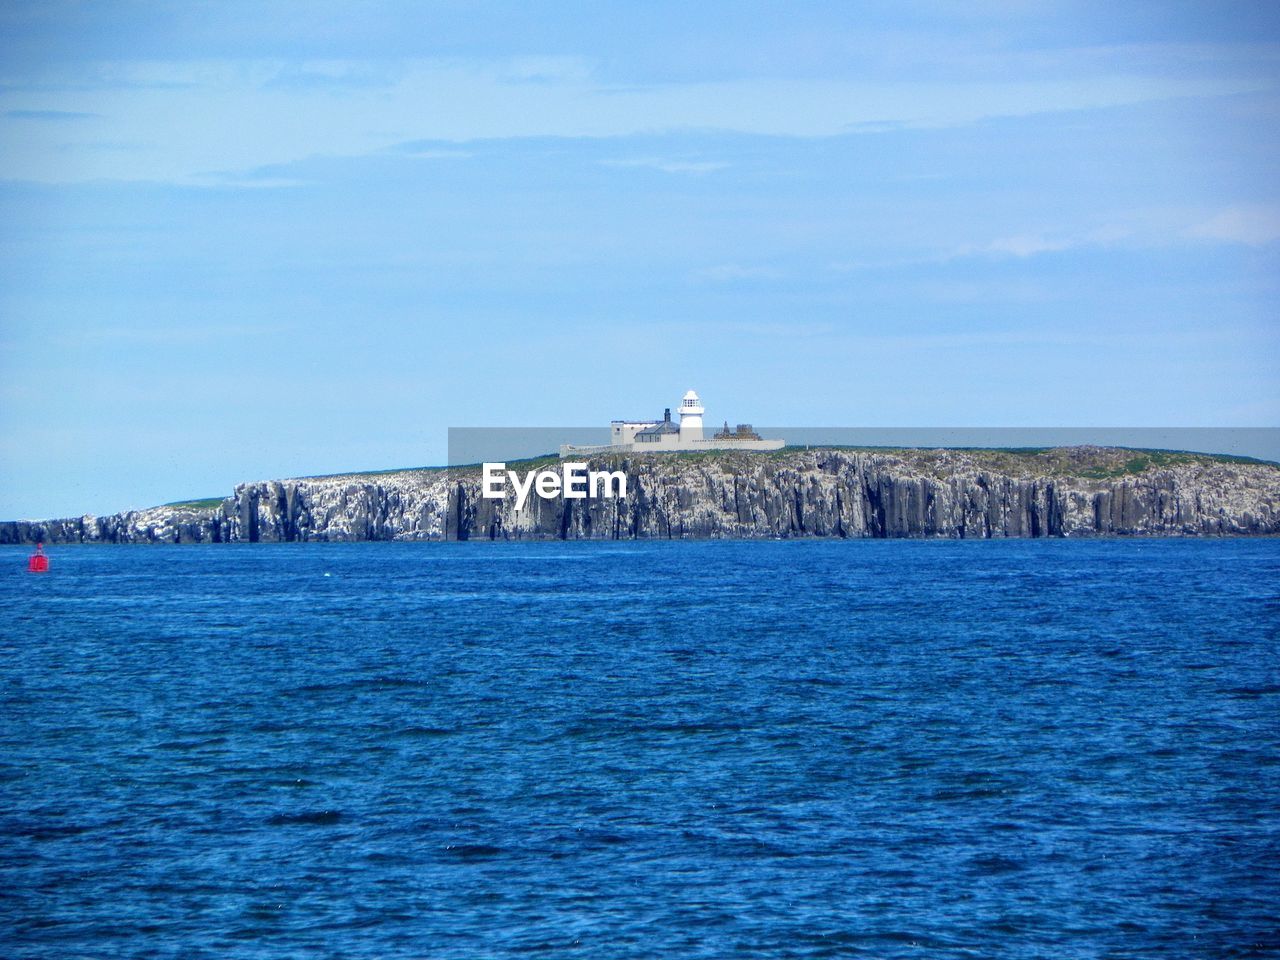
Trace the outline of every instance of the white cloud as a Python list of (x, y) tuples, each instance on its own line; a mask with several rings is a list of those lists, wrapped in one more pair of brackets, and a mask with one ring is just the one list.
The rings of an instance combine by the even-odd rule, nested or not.
[(281, 324), (239, 323), (201, 324), (192, 323), (184, 326), (169, 326), (154, 328), (145, 328), (133, 326), (100, 326), (79, 330), (72, 334), (55, 334), (50, 336), (48, 342), (59, 350), (75, 350), (92, 345), (127, 346), (194, 346), (254, 337), (263, 337), (295, 332), (297, 327)]
[(426, 148), (401, 151), (402, 155), (419, 159), (435, 160), (464, 159), (474, 156), (471, 151), (452, 149), (434, 149)]
[(219, 175), (204, 177), (194, 174), (188, 181), (188, 185), (233, 190), (262, 190), (293, 189), (312, 185), (312, 181), (295, 178), (284, 178), (239, 177), (232, 175)]
[(779, 279), (784, 275), (774, 268), (745, 266), (737, 263), (726, 263), (698, 269), (691, 272), (690, 276), (696, 280), (717, 283), (729, 283), (737, 281), (750, 281)]
[(1208, 219), (1187, 229), (1183, 235), (1193, 239), (1221, 241), (1254, 245), (1262, 245), (1280, 239), (1280, 205), (1257, 204), (1232, 207), (1221, 211)]
[(605, 160), (600, 163), (605, 166), (624, 168), (650, 168), (673, 174), (703, 174), (727, 168), (729, 163), (714, 161), (700, 161), (654, 158), (636, 158), (630, 159)]
[(1040, 256), (1078, 250), (1154, 249), (1185, 243), (1190, 239), (1228, 239), (1243, 242), (1264, 242), (1279, 235), (1280, 216), (1270, 220), (1256, 211), (1249, 217), (1214, 217), (1215, 229), (1204, 229), (1205, 211), (1182, 207), (1153, 207), (1140, 209), (1108, 211), (1111, 219), (1099, 225), (1058, 223), (1040, 228), (997, 235), (994, 239), (976, 239), (946, 247), (940, 241), (934, 251), (917, 255), (873, 257), (831, 262), (827, 268), (834, 273), (872, 272), (950, 263), (971, 258), (994, 260), (1027, 260)]
[(983, 252), (995, 254), (1006, 254), (1020, 258), (1024, 258), (1047, 252), (1058, 252), (1079, 244), (1080, 240), (1051, 239), (1038, 235), (1020, 235), (995, 240), (985, 247)]
[(1109, 224), (1099, 228), (1070, 232), (1017, 234), (999, 238), (984, 245), (964, 247), (954, 252), (950, 258), (980, 255), (1023, 258), (1087, 247), (1157, 247), (1191, 240), (1260, 245), (1280, 240), (1280, 205), (1256, 204), (1236, 206), (1222, 210), (1206, 218), (1203, 213), (1173, 210), (1132, 212), (1127, 222)]
[(1025, 259), (1048, 253), (1055, 253), (1081, 247), (1110, 244), (1130, 235), (1130, 232), (1112, 226), (1098, 230), (1056, 233), (1032, 232), (1015, 234), (997, 238), (985, 243), (963, 245), (938, 259), (948, 261), (970, 257), (1009, 257)]

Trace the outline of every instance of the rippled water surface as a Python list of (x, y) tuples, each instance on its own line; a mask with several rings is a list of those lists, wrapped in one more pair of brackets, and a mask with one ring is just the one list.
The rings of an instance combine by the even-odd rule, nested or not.
[(882, 542), (274, 545), (57, 548), (48, 576), (25, 573), (25, 550), (1, 549), (0, 954), (8, 958), (133, 957), (1156, 957), (1265, 956), (1280, 950), (1280, 541), (1134, 541), (1089, 542)]

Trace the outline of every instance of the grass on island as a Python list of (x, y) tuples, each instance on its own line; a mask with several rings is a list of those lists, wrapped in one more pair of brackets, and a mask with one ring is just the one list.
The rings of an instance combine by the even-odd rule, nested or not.
[(161, 506), (169, 508), (201, 510), (208, 509), (213, 509), (221, 506), (226, 498), (218, 497), (207, 498), (179, 501), (162, 504)]
[[(1246, 456), (1156, 449), (1088, 446), (1044, 447), (894, 447), (835, 445), (796, 445), (770, 451), (736, 450), (605, 453), (583, 457), (589, 460), (615, 464), (624, 459), (650, 457), (695, 463), (742, 457), (781, 460), (806, 452), (835, 451), (888, 454), (914, 459), (933, 458), (939, 453), (961, 453), (969, 455), (980, 464), (996, 469), (1072, 475), (1096, 479), (1109, 479), (1141, 474), (1150, 469), (1185, 464), (1223, 463), (1280, 466), (1274, 462)], [(557, 466), (562, 459), (552, 453), (542, 456), (507, 462), (508, 468), (538, 469)], [(480, 463), (450, 469), (479, 469)]]
[(405, 473), (429, 472), (448, 469), (444, 467), (419, 466), (418, 467), (395, 468), (375, 470), (349, 471), (340, 472), (323, 475), (307, 475), (295, 479), (318, 480), (352, 477), (374, 477)]
[(1070, 475), (1093, 479), (1114, 479), (1142, 474), (1151, 469), (1187, 464), (1223, 463), (1253, 465), (1280, 466), (1274, 462), (1246, 456), (1173, 450), (1076, 445), (1078, 446), (1009, 448), (991, 447), (832, 447), (786, 448), (773, 454), (775, 456), (798, 452), (803, 449), (836, 449), (872, 453), (887, 453), (917, 460), (941, 453), (962, 453), (970, 455), (979, 464), (1006, 472), (1032, 471), (1042, 474)]
[(1280, 467), (1277, 463), (1247, 456), (1142, 448), (1103, 447), (1084, 445), (1057, 447), (915, 447), (838, 445), (793, 445), (774, 451), (710, 451), (661, 453), (652, 456), (675, 457), (686, 462), (702, 462), (725, 457), (760, 457), (775, 461), (784, 461), (791, 457), (808, 452), (833, 451), (897, 456), (914, 462), (922, 467), (933, 466), (945, 473), (945, 465), (940, 459), (939, 454), (966, 454), (978, 466), (1009, 474), (1075, 476), (1091, 479), (1115, 479), (1143, 474), (1149, 470), (1184, 464), (1202, 464), (1219, 463)]
[(1154, 467), (1162, 467), (1184, 464), (1213, 462), (1220, 463), (1268, 465), (1277, 466), (1274, 462), (1239, 455), (1194, 453), (1182, 451), (1154, 450), (1122, 450), (1116, 452), (1137, 454), (1116, 465), (1091, 468), (1081, 471), (1081, 475), (1099, 479), (1107, 479), (1140, 474)]

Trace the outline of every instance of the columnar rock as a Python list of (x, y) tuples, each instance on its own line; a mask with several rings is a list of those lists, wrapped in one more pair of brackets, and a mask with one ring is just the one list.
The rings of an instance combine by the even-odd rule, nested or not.
[[(629, 495), (620, 499), (545, 500), (533, 495), (519, 511), (512, 496), (499, 501), (482, 497), (479, 468), (434, 469), (246, 483), (219, 504), (160, 507), (106, 517), (0, 523), (0, 542), (242, 542), (471, 539), (546, 539), (882, 537), (981, 538), (1122, 535), (1231, 535), (1280, 533), (1280, 465), (1220, 457), (1082, 447), (1038, 451), (817, 449), (804, 451), (598, 457), (590, 467), (625, 471)], [(555, 466), (553, 462), (510, 465), (518, 469)]]

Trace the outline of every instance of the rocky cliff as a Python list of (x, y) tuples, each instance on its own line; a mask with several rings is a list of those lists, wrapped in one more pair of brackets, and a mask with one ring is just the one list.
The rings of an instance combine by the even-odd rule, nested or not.
[[(173, 505), (103, 517), (0, 523), (0, 543), (65, 542), (153, 543), (469, 539), (524, 539), (884, 537), (981, 538), (1122, 535), (1235, 535), (1280, 533), (1280, 465), (1205, 455), (1089, 447), (1043, 450), (788, 450), (770, 454), (714, 453), (592, 458), (592, 469), (622, 469), (628, 476), (628, 496), (620, 499), (544, 500), (535, 496), (518, 512), (513, 499), (482, 499), (479, 468), (428, 469), (240, 484), (226, 500)], [(509, 465), (513, 468), (556, 467), (550, 459)]]

